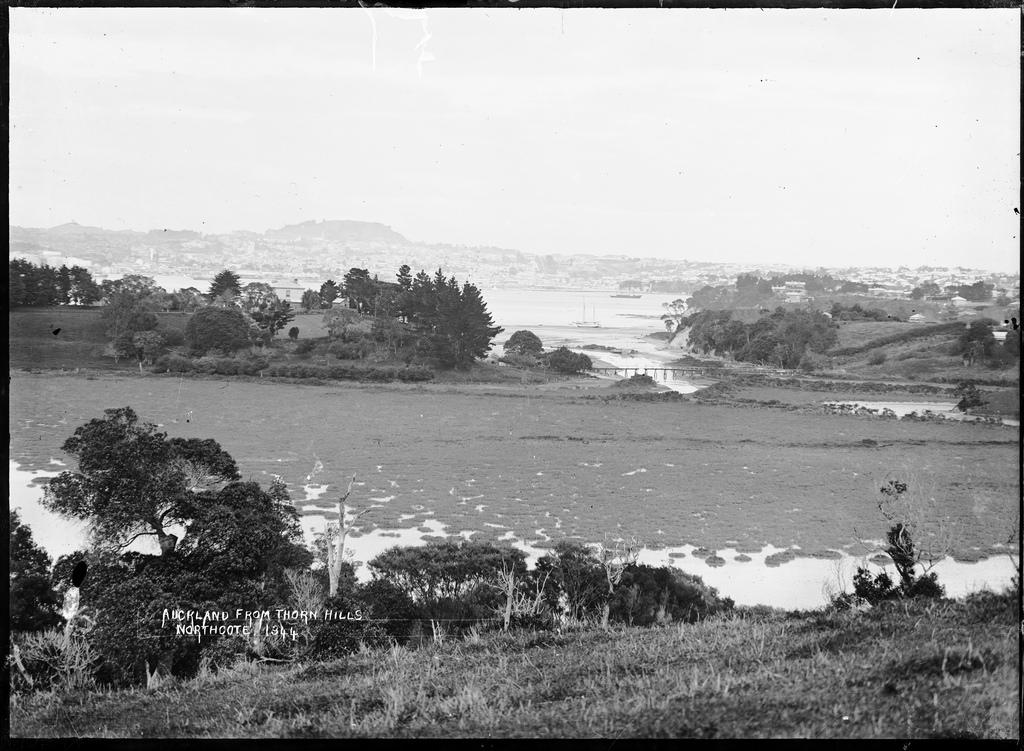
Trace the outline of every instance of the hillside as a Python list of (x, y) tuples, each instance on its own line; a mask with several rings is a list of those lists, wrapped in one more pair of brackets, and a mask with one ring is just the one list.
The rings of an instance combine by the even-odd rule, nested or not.
[(12, 737), (255, 737), (323, 738), (346, 737), (582, 737), (607, 739), (661, 737), (743, 738), (762, 737), (851, 738), (1017, 738), (1020, 701), (1017, 667), (1017, 593), (999, 595), (983, 593), (962, 601), (914, 600), (883, 603), (868, 612), (793, 612), (747, 611), (698, 623), (601, 631), (492, 633), (411, 648), (365, 649), (333, 662), (287, 665), (243, 663), (223, 673), (148, 689), (15, 696), (10, 703)]
[(874, 379), (886, 377), (927, 381), (931, 379), (949, 382), (972, 380), (985, 381), (1019, 381), (1019, 370), (1017, 364), (1000, 369), (978, 363), (965, 367), (959, 353), (958, 340), (964, 329), (964, 322), (928, 325), (892, 322), (855, 321), (840, 323), (838, 345), (824, 354), (828, 359), (828, 370)]
[(292, 240), (299, 239), (306, 240), (310, 239), (343, 242), (373, 242), (409, 245), (409, 240), (382, 223), (347, 220), (329, 220), (319, 221), (311, 220), (298, 224), (285, 226), (275, 230), (269, 230), (264, 234), (268, 238)]

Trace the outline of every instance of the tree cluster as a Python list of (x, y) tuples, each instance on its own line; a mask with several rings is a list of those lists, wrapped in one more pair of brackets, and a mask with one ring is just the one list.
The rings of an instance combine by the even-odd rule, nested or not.
[(69, 268), (65, 265), (55, 268), (44, 264), (37, 266), (26, 260), (17, 258), (9, 260), (9, 309), (24, 306), (91, 305), (99, 301), (101, 297), (100, 287), (95, 283), (89, 271), (76, 265)]
[[(92, 548), (60, 559), (54, 569), (55, 581), (66, 582), (77, 561), (89, 560), (89, 575), (80, 597), (97, 611), (93, 642), (101, 657), (99, 679), (112, 684), (136, 683), (157, 668), (183, 675), (195, 670), (201, 653), (216, 654), (218, 638), (195, 641), (179, 638), (161, 622), (164, 608), (248, 610), (259, 604), (279, 606), (287, 598), (284, 570), (309, 567), (312, 557), (302, 544), (298, 515), (279, 481), (266, 490), (254, 482), (242, 482), (235, 461), (213, 440), (170, 438), (150, 424), (140, 423), (132, 408), (107, 409), (103, 419), (95, 419), (77, 429), (61, 448), (77, 460), (77, 470), (61, 472), (45, 488), (44, 505), (52, 511), (90, 523)], [(158, 538), (160, 556), (123, 551), (133, 540), (146, 535)]]
[(955, 343), (955, 353), (962, 358), (963, 364), (968, 367), (978, 363), (983, 363), (991, 367), (1003, 368), (1009, 367), (1020, 360), (1020, 330), (1008, 332), (1002, 344), (996, 341), (993, 331), (998, 322), (988, 319), (979, 319), (967, 324)]
[(833, 346), (838, 338), (835, 324), (827, 317), (816, 311), (799, 309), (790, 311), (780, 307), (749, 324), (732, 319), (732, 311), (705, 310), (683, 318), (679, 325), (689, 328), (689, 341), (692, 348), (705, 354), (713, 353), (720, 356), (732, 356), (735, 360), (786, 368), (796, 368), (806, 352), (821, 353)]

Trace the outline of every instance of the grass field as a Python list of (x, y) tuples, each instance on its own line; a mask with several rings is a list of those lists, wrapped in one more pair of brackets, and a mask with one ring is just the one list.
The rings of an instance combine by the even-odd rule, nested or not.
[[(133, 362), (123, 357), (118, 364), (110, 357), (104, 357), (102, 353), (107, 342), (105, 322), (101, 318), (101, 308), (52, 307), (48, 308), (24, 308), (9, 312), (9, 363), (11, 367), (29, 367), (45, 369), (124, 371), (133, 368)], [(188, 319), (186, 313), (158, 313), (158, 329), (164, 331), (175, 330), (183, 332)]]
[[(283, 476), (301, 509), (304, 483), (329, 485), (318, 505), (330, 500), (353, 472), (359, 474), (351, 502), (375, 507), (364, 519), (369, 527), (419, 527), (430, 518), (450, 525), (449, 531), (480, 530), (475, 539), (493, 539), (511, 531), (520, 539), (544, 546), (566, 535), (599, 541), (606, 533), (637, 534), (648, 547), (690, 544), (716, 549), (738, 545), (860, 550), (857, 539), (882, 539), (886, 526), (876, 506), (881, 481), (892, 471), (935, 502), (935, 514), (955, 520), (961, 536), (957, 549), (968, 555), (992, 553), (1008, 538), (1019, 513), (1018, 434), (1012, 429), (990, 426), (874, 420), (679, 402), (655, 403), (585, 399), (595, 389), (434, 385), (422, 386), (312, 386), (157, 376), (69, 376), (16, 373), (11, 378), (10, 458), (28, 469), (53, 469), (50, 458), (65, 459), (58, 448), (77, 426), (102, 415), (102, 409), (128, 405), (173, 436), (216, 438), (236, 460), (244, 476), (267, 483), (272, 473)], [(311, 476), (318, 459), (324, 471)]]
[(282, 666), (243, 664), (233, 670), (150, 689), (13, 696), (9, 725), (13, 737), (191, 738), (478, 737), (581, 737), (613, 742), (622, 738), (675, 737), (730, 738), (904, 738), (1017, 739), (1019, 708), (1017, 594), (978, 594), (965, 601), (910, 601), (885, 603), (867, 613), (776, 613), (748, 619), (729, 616), (699, 623), (606, 632), (594, 629), (561, 633), (486, 634), (414, 649), (367, 650), (335, 662)]

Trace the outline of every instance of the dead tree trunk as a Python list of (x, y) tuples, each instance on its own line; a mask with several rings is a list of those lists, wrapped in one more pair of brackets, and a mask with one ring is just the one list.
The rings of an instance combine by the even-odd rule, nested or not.
[(338, 524), (337, 537), (332, 541), (331, 537), (332, 529), (329, 524), (326, 531), (329, 584), (329, 597), (333, 597), (337, 594), (340, 578), (346, 535), (354, 527), (356, 522), (368, 509), (356, 512), (350, 518), (346, 518), (347, 507), (345, 503), (351, 493), (356, 475), (354, 474), (345, 493), (338, 501)]
[(639, 550), (639, 545), (635, 537), (629, 541), (620, 541), (612, 548), (602, 547), (601, 554), (601, 562), (606, 574), (606, 581), (608, 585), (608, 593), (602, 608), (602, 628), (608, 631), (609, 624), (610, 606), (614, 593), (615, 588), (620, 582), (625, 568), (637, 561)]

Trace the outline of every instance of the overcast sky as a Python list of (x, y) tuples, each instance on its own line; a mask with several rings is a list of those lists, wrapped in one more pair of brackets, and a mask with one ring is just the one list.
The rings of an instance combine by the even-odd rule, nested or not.
[(312, 219), (353, 219), (385, 223), (412, 240), (507, 247), (537, 253), (585, 253), (807, 265), (943, 265), (1006, 270), (1019, 269), (1019, 11), (554, 10), (172, 9), (10, 9), (10, 223), (44, 228), (71, 221), (113, 229), (265, 230)]

